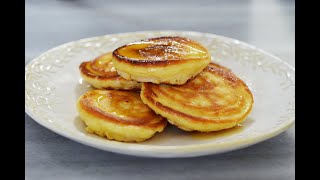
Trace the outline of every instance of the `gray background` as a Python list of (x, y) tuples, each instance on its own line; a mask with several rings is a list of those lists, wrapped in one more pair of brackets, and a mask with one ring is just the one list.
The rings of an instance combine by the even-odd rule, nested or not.
[[(113, 33), (147, 30), (187, 30), (214, 33), (238, 39), (247, 42), (272, 53), (283, 59), (295, 67), (295, 1), (283, 0), (261, 0), (247, 1), (239, 0), (221, 1), (199, 0), (195, 1), (187, 0), (182, 1), (164, 0), (153, 1), (149, 0), (122, 0), (118, 1), (78, 0), (26, 0), (26, 39), (25, 60), (26, 64), (41, 53), (53, 47), (63, 43), (88, 37)], [(25, 114), (25, 141), (26, 179), (130, 179), (134, 180), (147, 179), (279, 179), (283, 180), (295, 178), (295, 131), (294, 126), (285, 132), (274, 138), (247, 148), (223, 154), (183, 159), (164, 159), (142, 158), (116, 154), (102, 151), (71, 141), (40, 126)]]

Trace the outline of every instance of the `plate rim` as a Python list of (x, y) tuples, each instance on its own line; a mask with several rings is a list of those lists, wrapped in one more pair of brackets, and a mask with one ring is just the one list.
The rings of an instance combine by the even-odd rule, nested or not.
[[(67, 138), (82, 144), (96, 148), (101, 150), (130, 155), (148, 157), (159, 157), (163, 158), (174, 157), (190, 157), (221, 153), (243, 148), (272, 138), (287, 130), (295, 124), (295, 118), (294, 116), (288, 119), (282, 124), (272, 131), (238, 140), (234, 140), (222, 143), (215, 144), (213, 143), (193, 145), (177, 145), (163, 146), (140, 144), (131, 144), (113, 141), (109, 141), (103, 145), (88, 141), (84, 138), (75, 137), (68, 131), (51, 126), (48, 122), (41, 120), (41, 118), (34, 115), (29, 107), (25, 103), (25, 113), (29, 115), (32, 119), (42, 126), (54, 132)], [(85, 38), (80, 39), (58, 45), (42, 53), (34, 58), (25, 65), (25, 75), (26, 75), (28, 67), (40, 57), (57, 49), (76, 43), (83, 41), (88, 41), (101, 38), (108, 36), (138, 34), (161, 32), (168, 33), (185, 33), (189, 35), (204, 35), (224, 39), (235, 42), (260, 52), (280, 62), (294, 72), (295, 72), (295, 68), (287, 62), (272, 54), (255, 46), (239, 40), (211, 33), (191, 31), (167, 30), (156, 30), (154, 31), (137, 31), (102, 35)], [(170, 154), (166, 154), (169, 150)]]
[[(46, 121), (39, 121), (27, 108), (26, 113), (39, 124), (57, 134), (69, 139), (87, 146), (110, 152), (141, 157), (169, 158), (197, 157), (201, 156), (218, 154), (220, 153), (224, 153), (247, 147), (264, 141), (272, 138), (284, 132), (295, 124), (294, 120), (288, 122), (283, 125), (275, 131), (244, 139), (240, 140), (235, 140), (223, 143), (217, 144), (210, 144), (190, 145), (160, 146), (140, 144), (130, 144), (119, 142), (113, 141), (111, 140), (103, 146), (80, 138), (77, 138), (66, 132), (61, 129), (56, 129), (42, 122)], [(111, 144), (111, 142), (122, 143), (122, 145), (118, 144), (115, 146)], [(166, 154), (169, 150), (171, 154)], [(119, 147), (119, 145), (122, 146), (124, 147)]]

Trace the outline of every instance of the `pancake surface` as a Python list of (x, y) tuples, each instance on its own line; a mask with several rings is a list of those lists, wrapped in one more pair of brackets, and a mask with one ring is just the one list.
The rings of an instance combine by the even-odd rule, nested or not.
[(121, 47), (120, 47), (113, 51), (113, 64), (120, 76), (128, 80), (134, 80), (140, 82), (150, 82), (158, 84), (160, 83), (171, 84), (184, 84), (189, 79), (200, 73), (211, 61), (211, 56), (206, 48), (200, 44), (187, 38), (179, 37), (160, 37), (158, 38), (153, 38), (137, 42), (130, 43)]
[(171, 124), (175, 125), (184, 130), (189, 131), (198, 131), (205, 132), (216, 131), (233, 127), (245, 120), (252, 108), (254, 100), (251, 92), (244, 82), (237, 77), (228, 69), (222, 66), (210, 62), (209, 66), (193, 79), (189, 80), (186, 84), (180, 86), (176, 86), (160, 84), (144, 83), (142, 84), (141, 97), (142, 101), (157, 113), (166, 118)]
[(140, 90), (141, 88), (141, 83), (139, 83), (135, 81), (129, 81), (119, 76), (112, 64), (112, 52), (110, 52), (102, 55), (92, 61), (82, 63), (79, 68), (80, 70), (80, 74), (83, 79), (89, 83), (94, 87), (100, 89), (110, 89), (131, 90)]
[(77, 107), (81, 119), (86, 123), (86, 131), (90, 133), (94, 133), (100, 136), (119, 141), (130, 142), (139, 142), (150, 138), (157, 132), (162, 132), (168, 122), (161, 116), (156, 114), (147, 106), (141, 100), (138, 92), (113, 90), (92, 90), (79, 97), (77, 103)]

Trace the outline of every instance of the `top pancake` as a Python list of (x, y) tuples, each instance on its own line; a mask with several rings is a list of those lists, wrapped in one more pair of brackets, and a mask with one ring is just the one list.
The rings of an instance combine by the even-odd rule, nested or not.
[(250, 112), (254, 102), (252, 93), (243, 81), (233, 74), (232, 71), (222, 66), (212, 63), (210, 63), (206, 69), (193, 79), (189, 80), (186, 84), (179, 86), (164, 85), (162, 84), (158, 85), (150, 83), (143, 83), (141, 94), (142, 101), (157, 113), (168, 119), (169, 122), (185, 130), (190, 131), (194, 130), (204, 132), (215, 131), (232, 127), (244, 121), (247, 116)]
[(172, 84), (184, 84), (189, 79), (193, 77), (199, 73), (210, 63), (211, 57), (207, 49), (199, 43), (189, 39), (181, 37), (160, 37), (158, 38), (152, 38), (137, 42), (130, 43), (116, 49), (113, 53), (113, 63), (119, 75), (128, 80), (134, 80), (140, 82), (152, 82), (157, 84), (161, 83)]
[(141, 84), (137, 82), (133, 81), (129, 81), (119, 76), (117, 72), (113, 66), (112, 59), (112, 52), (110, 52), (102, 55), (91, 61), (81, 63), (80, 68), (79, 66), (80, 72), (80, 74), (83, 78), (86, 81), (96, 88), (101, 89), (110, 89), (131, 90), (140, 90), (141, 86)]

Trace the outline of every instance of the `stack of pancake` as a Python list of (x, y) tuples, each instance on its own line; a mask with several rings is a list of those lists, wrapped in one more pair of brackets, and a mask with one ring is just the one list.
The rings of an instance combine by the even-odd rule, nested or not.
[(83, 79), (98, 89), (87, 92), (78, 99), (77, 106), (80, 116), (86, 125), (86, 131), (110, 139), (127, 142), (139, 142), (151, 138), (155, 133), (163, 131), (168, 122), (173, 125), (186, 131), (211, 132), (231, 128), (244, 121), (251, 111), (254, 102), (252, 93), (244, 82), (235, 75), (230, 69), (211, 62), (211, 56), (207, 49), (199, 43), (183, 37), (158, 37), (130, 43), (120, 47), (111, 52), (102, 55), (91, 61), (83, 62), (80, 66), (80, 73)]

